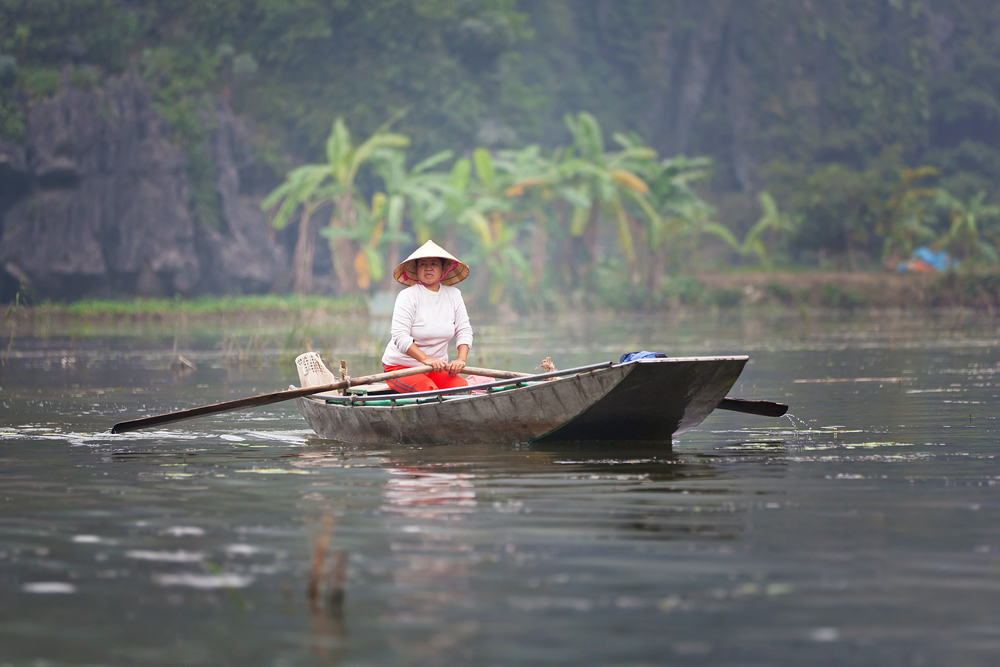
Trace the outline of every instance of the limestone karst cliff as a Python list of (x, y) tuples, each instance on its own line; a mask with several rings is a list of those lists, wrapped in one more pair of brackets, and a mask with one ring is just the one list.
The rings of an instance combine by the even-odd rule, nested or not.
[(188, 206), (190, 189), (184, 152), (172, 142), (168, 125), (154, 111), (147, 88), (137, 75), (126, 73), (89, 90), (63, 85), (59, 94), (32, 107), (28, 114), (23, 145), (0, 146), (0, 203), (2, 218), (0, 264), (8, 282), (23, 281), (36, 297), (65, 299), (89, 296), (259, 292), (265, 290), (286, 268), (284, 253), (269, 235), (267, 222), (254, 197), (242, 191), (240, 171), (252, 162), (246, 143), (247, 130), (222, 100), (211, 111), (209, 142), (222, 217), (218, 230), (195, 224)]

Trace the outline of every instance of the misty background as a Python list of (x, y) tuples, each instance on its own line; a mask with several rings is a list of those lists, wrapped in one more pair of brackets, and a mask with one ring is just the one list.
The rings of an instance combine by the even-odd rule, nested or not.
[(0, 297), (8, 302), (20, 291), (37, 299), (297, 293), (369, 296), (391, 287), (391, 267), (422, 241), (433, 238), (473, 266), (463, 292), (480, 303), (543, 308), (562, 301), (643, 307), (689, 298), (692, 272), (783, 268), (881, 271), (909, 258), (918, 246), (943, 251), (965, 271), (991, 272), (999, 261), (1000, 5), (988, 0), (344, 0), (244, 1), (0, 0)]

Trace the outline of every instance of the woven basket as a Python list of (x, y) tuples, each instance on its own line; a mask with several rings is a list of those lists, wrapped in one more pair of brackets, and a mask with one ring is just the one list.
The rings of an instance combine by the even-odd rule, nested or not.
[(317, 352), (308, 352), (298, 356), (295, 361), (300, 382), (300, 386), (304, 388), (308, 387), (328, 385), (338, 381), (338, 379), (333, 374), (324, 364), (320, 356)]

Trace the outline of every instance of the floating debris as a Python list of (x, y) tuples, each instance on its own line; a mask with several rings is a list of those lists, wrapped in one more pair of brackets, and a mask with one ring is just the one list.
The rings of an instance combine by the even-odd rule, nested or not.
[(189, 536), (201, 536), (205, 535), (204, 529), (194, 526), (173, 526), (164, 530), (162, 533), (176, 537)]
[(27, 593), (42, 594), (74, 594), (77, 590), (76, 586), (70, 583), (64, 582), (27, 582), (20, 587), (22, 591)]
[(883, 383), (898, 383), (915, 381), (916, 377), (868, 377), (846, 378), (829, 378), (807, 379), (797, 379), (793, 380), (793, 384), (808, 384), (817, 383), (822, 384), (855, 382), (856, 383), (874, 382)]
[(171, 361), (171, 370), (183, 375), (197, 370), (197, 366), (182, 355), (178, 355)]
[(153, 576), (153, 581), (162, 586), (182, 586), (205, 590), (227, 588), (245, 588), (255, 581), (253, 576), (229, 573), (215, 574), (204, 574), (182, 573), (180, 574), (157, 574)]
[(130, 550), (125, 553), (128, 558), (162, 562), (185, 563), (200, 562), (205, 559), (205, 554), (201, 552), (193, 552), (181, 550), (177, 551)]

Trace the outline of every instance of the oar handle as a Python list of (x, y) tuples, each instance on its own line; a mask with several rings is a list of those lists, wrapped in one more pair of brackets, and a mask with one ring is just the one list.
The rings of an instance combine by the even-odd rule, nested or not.
[(462, 374), (477, 375), (499, 379), (515, 379), (521, 377), (529, 377), (531, 374), (510, 371), (498, 370), (474, 367), (466, 366), (461, 372)]

